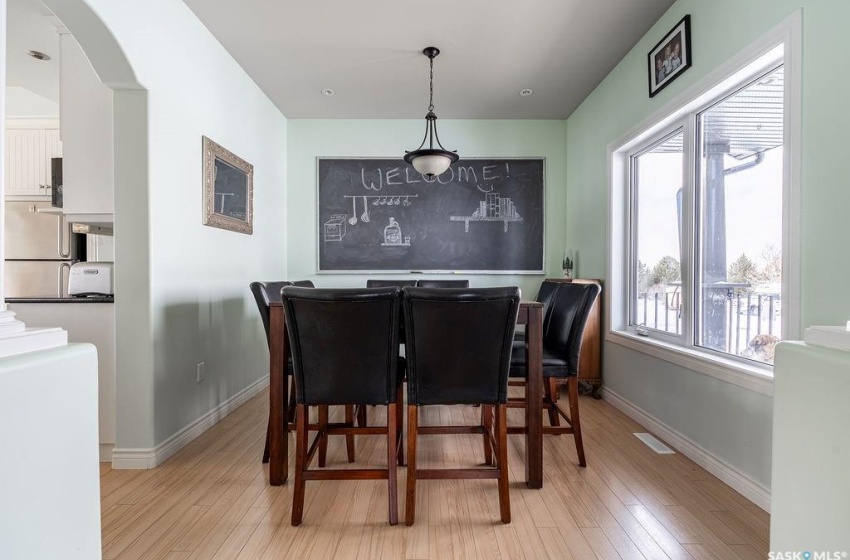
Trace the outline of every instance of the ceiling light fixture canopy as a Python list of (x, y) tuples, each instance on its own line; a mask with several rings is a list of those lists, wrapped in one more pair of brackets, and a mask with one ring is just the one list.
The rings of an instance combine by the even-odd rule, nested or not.
[[(430, 97), (428, 111), (426, 115), (426, 132), (422, 142), (416, 150), (405, 152), (404, 160), (413, 165), (415, 170), (431, 180), (447, 170), (451, 164), (459, 160), (459, 156), (456, 151), (448, 151), (442, 146), (437, 133), (436, 123), (437, 117), (434, 111), (433, 96), (433, 71), (434, 59), (441, 52), (435, 47), (428, 47), (423, 50), (423, 54), (430, 59)], [(427, 141), (428, 147), (424, 148)]]

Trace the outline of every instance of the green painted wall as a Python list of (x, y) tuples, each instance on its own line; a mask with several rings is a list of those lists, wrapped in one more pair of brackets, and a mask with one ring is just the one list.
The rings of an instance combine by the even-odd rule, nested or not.
[[(842, 0), (711, 0), (678, 0), (567, 121), (567, 242), (579, 249), (584, 275), (604, 277), (606, 264), (606, 145), (624, 134), (691, 85), (786, 19), (795, 9), (803, 8), (802, 118), (802, 324), (842, 324), (850, 318), (850, 293), (845, 286), (850, 273), (850, 261), (842, 233), (850, 203), (846, 177), (846, 135), (850, 119), (843, 105), (850, 96), (850, 81), (843, 70), (850, 47), (850, 3)], [(769, 486), (772, 399), (743, 389), (612, 344), (605, 344), (605, 381), (609, 388), (677, 430), (763, 486)], [(653, 99), (647, 97), (646, 54), (683, 15), (691, 14), (693, 67)]]
[[(294, 279), (310, 278), (319, 286), (365, 286), (365, 275), (316, 275), (317, 250), (316, 195), (316, 158), (320, 156), (366, 156), (401, 157), (406, 149), (413, 149), (421, 139), (424, 129), (424, 120), (289, 120), (288, 125), (288, 255), (289, 276)], [(458, 150), (462, 157), (506, 157), (537, 156), (546, 157), (545, 226), (546, 270), (548, 276), (561, 276), (561, 258), (565, 246), (566, 164), (566, 121), (500, 120), (440, 120), (439, 125), (440, 136), (448, 148)], [(527, 298), (535, 295), (543, 275), (472, 275), (471, 286), (519, 285)], [(388, 278), (393, 275), (381, 274)]]

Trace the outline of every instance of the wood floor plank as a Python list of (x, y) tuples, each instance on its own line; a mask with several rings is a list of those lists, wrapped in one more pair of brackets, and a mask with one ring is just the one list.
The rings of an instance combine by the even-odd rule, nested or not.
[[(303, 525), (291, 527), (292, 483), (277, 487), (268, 486), (268, 468), (260, 462), (267, 423), (268, 394), (264, 392), (240, 407), (156, 469), (145, 471), (120, 471), (101, 464), (103, 558), (107, 559), (184, 560), (332, 559), (488, 559), (675, 559), (750, 560), (767, 556), (770, 516), (683, 456), (658, 456), (631, 434), (645, 429), (603, 401), (580, 398), (588, 466), (579, 468), (572, 436), (544, 436), (544, 489), (535, 491), (525, 487), (524, 438), (515, 434), (507, 439), (512, 524), (501, 524), (496, 483), (490, 480), (423, 480), (417, 484), (416, 524), (412, 527), (387, 525), (387, 481), (310, 481), (307, 485)], [(483, 463), (481, 436), (465, 435), (421, 437), (418, 461), (421, 468), (471, 467)], [(474, 424), (480, 420), (480, 408), (468, 406), (446, 407), (423, 407), (420, 416), (424, 424)], [(357, 436), (355, 468), (386, 466), (386, 440), (379, 436)], [(349, 469), (343, 438), (335, 435), (329, 441), (328, 466)], [(386, 407), (368, 407), (369, 425), (381, 425), (386, 419)], [(507, 414), (511, 426), (523, 423), (522, 410), (513, 409)], [(331, 421), (342, 420), (342, 407), (331, 407)], [(398, 468), (399, 488), (405, 488), (406, 467)], [(403, 520), (405, 493), (400, 491), (398, 507)]]
[(582, 528), (581, 531), (589, 543), (597, 557), (602, 560), (623, 560), (619, 554), (602, 529), (598, 528)]

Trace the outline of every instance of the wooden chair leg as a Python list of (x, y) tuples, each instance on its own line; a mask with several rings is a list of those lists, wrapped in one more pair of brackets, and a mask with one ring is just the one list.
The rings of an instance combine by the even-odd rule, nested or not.
[(577, 454), (580, 466), (585, 467), (586, 463), (581, 432), (578, 397), (579, 395), (578, 380), (576, 376), (572, 376), (568, 378), (568, 396), (570, 412), (570, 420), (574, 433)]
[(408, 405), (408, 426), (407, 479), (405, 524), (409, 526), (413, 525), (415, 518), (416, 484), (416, 462), (418, 422), (417, 412), (419, 411), (415, 405)]
[(270, 415), (268, 420), (267, 431), (265, 441), (265, 445), (262, 459), (262, 463), (265, 464), (269, 462), (270, 452), (270, 440), (271, 424), (272, 420)]
[(493, 452), (491, 443), (492, 423), (492, 405), (485, 405), (481, 405), (481, 424), (484, 428), (483, 440), (485, 460), (485, 465), (493, 465)]
[[(346, 434), (345, 438), (346, 440), (346, 446), (348, 462), (352, 464), (355, 460), (355, 443), (353, 434)], [(345, 423), (353, 428), (354, 425), (354, 405), (345, 405)]]
[[(295, 394), (294, 377), (291, 381), (289, 393), (289, 400), (287, 412), (287, 423), (292, 424), (295, 420), (296, 411), (295, 402)], [(264, 464), (269, 463), (270, 445), (271, 417), (270, 415), (268, 423), (262, 462)]]
[(499, 499), (501, 519), (502, 523), (511, 523), (511, 517), (509, 487), (507, 457), (507, 433), (506, 414), (507, 408), (505, 404), (497, 404), (495, 414), (496, 422), (496, 439), (498, 443), (497, 449), (498, 459), (497, 466), (499, 473), (498, 485), (499, 491)]
[(306, 468), (306, 464), (308, 429), (308, 411), (306, 405), (297, 404), (296, 433), (296, 459), (291, 520), (292, 526), (297, 526), (301, 524), (303, 513), (306, 480), (304, 478), (303, 473)]
[(396, 416), (397, 438), (397, 462), (398, 466), (405, 466), (403, 439), (404, 405), (403, 396), (403, 384), (398, 386), (396, 398)]
[(327, 429), (329, 417), (329, 409), (328, 405), (318, 405), (318, 422), (320, 442), (319, 441), (318, 460), (318, 467), (325, 467), (326, 463), (328, 440)]
[(388, 513), (390, 525), (397, 525), (398, 521), (397, 486), (397, 466), (396, 464), (398, 459), (397, 444), (398, 431), (397, 430), (397, 421), (398, 417), (397, 412), (398, 403), (389, 403), (387, 411), (387, 458), (388, 480)]
[(367, 427), (367, 409), (366, 405), (360, 405), (357, 414), (357, 423), (359, 427)]
[(558, 400), (558, 391), (557, 380), (552, 377), (545, 378), (544, 388), (546, 408), (547, 408), (549, 418), (550, 426), (560, 426), (560, 419), (556, 408), (556, 404)]

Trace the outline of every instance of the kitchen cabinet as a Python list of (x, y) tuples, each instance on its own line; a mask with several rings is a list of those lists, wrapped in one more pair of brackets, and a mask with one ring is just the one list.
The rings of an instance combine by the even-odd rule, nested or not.
[(63, 186), (64, 210), (66, 214), (101, 215), (102, 221), (111, 222), (114, 204), (113, 107), (113, 91), (101, 82), (78, 43), (70, 34), (60, 36), (61, 53), (60, 70), (60, 127), (63, 144)]
[(114, 303), (91, 303), (79, 300), (53, 303), (18, 303), (13, 300), (8, 303), (8, 309), (17, 313), (16, 317), (24, 322), (28, 328), (37, 327), (61, 327), (67, 331), (69, 343), (84, 342), (93, 344), (97, 349), (98, 389), (98, 407), (100, 454), (101, 461), (110, 461), (116, 438), (116, 399), (115, 324)]
[(59, 121), (51, 122), (30, 121), (9, 119), (6, 123), (5, 136), (5, 194), (11, 196), (49, 196), (51, 192), (51, 158), (62, 157), (62, 144), (60, 140)]

